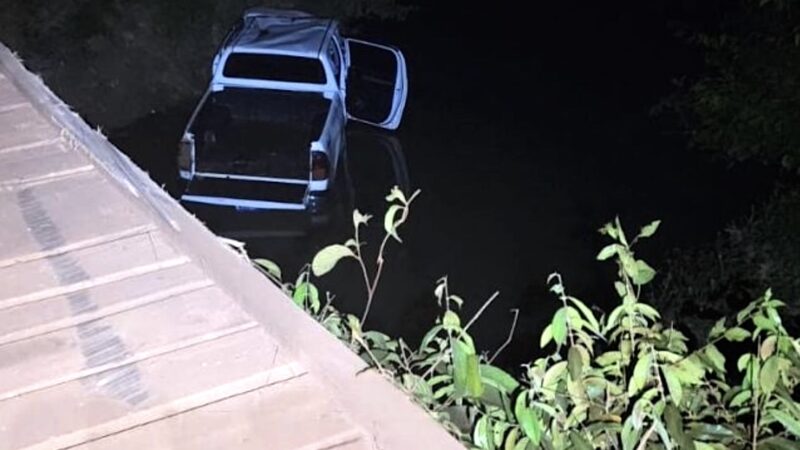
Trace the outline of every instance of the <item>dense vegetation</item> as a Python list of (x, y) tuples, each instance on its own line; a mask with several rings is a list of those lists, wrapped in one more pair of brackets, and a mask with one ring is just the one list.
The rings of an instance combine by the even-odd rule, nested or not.
[(654, 302), (669, 317), (691, 322), (695, 331), (706, 332), (716, 316), (731, 313), (744, 305), (767, 285), (772, 286), (790, 302), (788, 326), (797, 330), (797, 307), (800, 294), (800, 240), (797, 233), (800, 225), (800, 189), (797, 176), (800, 166), (800, 88), (797, 74), (800, 70), (800, 5), (797, 0), (742, 0), (735, 2), (724, 2), (724, 12), (719, 19), (702, 27), (682, 27), (679, 34), (704, 51), (706, 68), (698, 75), (680, 80), (677, 91), (655, 109), (663, 113), (673, 112), (692, 146), (733, 164), (744, 161), (754, 161), (783, 168), (774, 196), (764, 204), (754, 208), (751, 216), (738, 219), (721, 232), (716, 240), (701, 247), (676, 251), (665, 269), (667, 274), (659, 284)]
[[(630, 239), (617, 219), (600, 230), (609, 240), (596, 259), (614, 261), (618, 273), (613, 285), (620, 300), (608, 315), (568, 294), (561, 275), (554, 272), (547, 280), (560, 307), (541, 335), (539, 346), (552, 349), (552, 353), (524, 365), (524, 372), (517, 377), (491, 364), (503, 346), (490, 355), (480, 352), (468, 331), (497, 296), (493, 295), (473, 317), (465, 321), (458, 313), (463, 300), (452, 292), (446, 276), (437, 283), (432, 296), (442, 310), (418, 346), (363, 327), (386, 263), (385, 252), (389, 242), (402, 242), (397, 229), (408, 219), (410, 207), (419, 191), (408, 197), (396, 187), (387, 198), (389, 206), (382, 223), (385, 233), (374, 259), (366, 257), (360, 231), (372, 218), (357, 211), (353, 214), (354, 236), (343, 243), (324, 247), (293, 283), (284, 282), (277, 264), (261, 259), (253, 261), (300, 306), (375, 368), (414, 398), (456, 436), (472, 448), (513, 450), (577, 448), (634, 449), (796, 449), (800, 435), (800, 403), (795, 402), (795, 389), (800, 381), (800, 341), (786, 332), (779, 312), (785, 303), (773, 297), (769, 290), (733, 316), (717, 320), (703, 344), (690, 349), (687, 337), (672, 324), (663, 322), (658, 311), (642, 299), (641, 289), (653, 281), (656, 271), (636, 255), (633, 247), (656, 232), (660, 221), (651, 222)], [(329, 292), (322, 296), (314, 281), (348, 260), (360, 265), (367, 294), (362, 318), (336, 310)]]

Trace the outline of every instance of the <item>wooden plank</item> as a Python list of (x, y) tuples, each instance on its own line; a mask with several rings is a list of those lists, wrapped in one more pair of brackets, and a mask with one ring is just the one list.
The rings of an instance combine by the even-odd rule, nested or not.
[(60, 170), (44, 172), (40, 174), (30, 175), (24, 174), (9, 181), (0, 181), (0, 189), (10, 190), (27, 188), (54, 181), (64, 179), (89, 172), (96, 168), (92, 165), (88, 163), (77, 167)]
[(12, 109), (5, 112), (0, 112), (0, 152), (18, 146), (54, 138), (58, 137), (60, 130), (53, 125), (43, 117), (40, 114), (32, 105), (28, 104), (23, 107)]
[(133, 236), (103, 245), (91, 247), (52, 257), (18, 264), (0, 269), (0, 286), (4, 286), (0, 294), (0, 310), (11, 307), (34, 302), (60, 295), (65, 295), (97, 286), (114, 282), (139, 275), (185, 264), (189, 260), (177, 254), (159, 232)]
[(149, 225), (143, 225), (107, 234), (99, 235), (82, 240), (69, 242), (63, 245), (40, 251), (6, 259), (0, 261), (0, 268), (22, 263), (50, 257), (87, 248), (111, 243), (119, 240), (138, 235), (150, 233), (156, 231), (155, 226)]
[(17, 105), (23, 103), (27, 103), (28, 101), (19, 91), (9, 79), (2, 77), (0, 80), (0, 109), (3, 109), (13, 105)]
[(31, 386), (47, 386), (68, 380), (84, 369), (96, 367), (147, 353), (157, 352), (159, 348), (251, 322), (250, 318), (233, 301), (217, 288), (210, 287), (181, 295), (166, 298), (134, 309), (111, 315), (74, 327), (62, 329), (9, 344), (0, 346), (0, 399), (10, 396), (13, 392), (24, 391)]
[(74, 325), (93, 319), (97, 315), (105, 315), (107, 311), (123, 311), (150, 301), (155, 301), (178, 292), (186, 292), (208, 286), (210, 282), (198, 267), (188, 264), (179, 266), (128, 278), (117, 282), (98, 286), (86, 290), (85, 294), (93, 300), (93, 307), (83, 312), (76, 311), (70, 305), (70, 295), (63, 295), (36, 302), (0, 310), (0, 345)]
[(0, 191), (0, 228), (4, 236), (0, 243), (0, 260), (7, 259), (48, 250), (74, 242), (149, 224), (147, 217), (99, 173), (93, 172), (20, 190)]
[(361, 430), (331, 401), (330, 395), (312, 376), (303, 376), (275, 386), (267, 387), (216, 403), (80, 446), (80, 450), (133, 450), (226, 449), (249, 450), (274, 449), (302, 449), (306, 450), (332, 448), (368, 449), (373, 447), (365, 445), (368, 441)]
[(91, 378), (67, 383), (0, 402), (0, 442), (5, 448), (22, 449), (66, 448), (126, 430), (227, 398), (302, 375), (303, 369), (286, 359), (259, 327), (247, 331), (132, 365), (108, 371)]

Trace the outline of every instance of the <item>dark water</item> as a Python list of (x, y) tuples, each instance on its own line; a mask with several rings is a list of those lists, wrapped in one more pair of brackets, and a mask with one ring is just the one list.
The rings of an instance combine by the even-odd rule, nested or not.
[[(504, 354), (502, 364), (518, 364), (535, 354), (540, 331), (557, 305), (544, 284), (548, 273), (559, 270), (573, 294), (593, 304), (609, 305), (613, 267), (593, 261), (603, 241), (595, 229), (618, 214), (631, 230), (657, 217), (664, 221), (655, 239), (641, 245), (640, 254), (658, 268), (670, 248), (700, 245), (770, 192), (771, 172), (751, 165), (727, 168), (686, 147), (685, 142), (647, 112), (670, 88), (670, 79), (697, 68), (700, 57), (674, 39), (668, 25), (673, 11), (646, 5), (549, 6), (532, 18), (513, 9), (503, 12), (472, 9), (462, 4), (456, 8), (430, 7), (419, 11), (402, 24), (366, 23), (356, 28), (361, 35), (402, 47), (409, 63), (411, 95), (400, 131), (388, 135), (360, 126), (350, 127), (346, 178), (341, 179), (339, 208), (326, 218), (295, 217), (284, 214), (239, 214), (229, 211), (196, 211), (212, 227), (245, 241), (252, 255), (272, 258), (292, 274), (323, 245), (351, 237), (350, 211), (354, 205), (381, 218), (382, 197), (392, 184), (408, 184), (423, 191), (402, 234), (405, 244), (389, 246), (387, 267), (367, 326), (414, 339), (432, 323), (437, 308), (432, 293), (437, 278), (448, 274), (451, 290), (465, 297), (464, 316), (469, 316), (497, 289), (501, 295), (475, 325), (474, 332), (481, 347), (491, 351), (505, 339), (511, 319), (510, 308), (520, 308), (520, 322), (513, 345)], [(113, 140), (167, 187), (175, 188), (174, 149), (194, 99), (167, 111), (161, 111), (111, 135)], [(354, 263), (345, 263), (321, 283), (337, 294), (336, 304), (343, 310), (361, 313), (365, 292)], [(376, 236), (368, 236), (372, 252), (379, 245)], [(371, 226), (380, 232), (380, 219)]]

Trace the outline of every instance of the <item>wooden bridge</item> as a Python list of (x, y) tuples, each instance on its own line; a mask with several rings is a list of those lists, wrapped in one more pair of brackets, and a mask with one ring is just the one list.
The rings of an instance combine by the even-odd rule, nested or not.
[(92, 130), (23, 66), (8, 49), (0, 45), (0, 449), (454, 449), (462, 447), (423, 411), (373, 370), (362, 371), (364, 363), (295, 306), (241, 257), (222, 245), (214, 235), (187, 213), (101, 135)]

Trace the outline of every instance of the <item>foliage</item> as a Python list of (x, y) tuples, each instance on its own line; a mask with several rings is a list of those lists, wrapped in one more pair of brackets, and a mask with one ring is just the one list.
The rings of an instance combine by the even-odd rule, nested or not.
[(278, 267), (265, 259), (254, 261), (302, 307), (373, 366), (411, 395), (449, 430), (471, 448), (512, 450), (576, 448), (633, 449), (795, 449), (800, 435), (800, 404), (794, 401), (800, 377), (800, 343), (785, 330), (779, 310), (785, 305), (768, 291), (731, 318), (717, 320), (705, 344), (691, 351), (685, 334), (663, 323), (657, 310), (640, 299), (642, 288), (653, 281), (656, 271), (634, 253), (634, 245), (656, 233), (660, 222), (651, 222), (630, 240), (617, 219), (599, 230), (611, 240), (596, 258), (615, 262), (618, 277), (613, 284), (620, 303), (607, 315), (568, 294), (560, 274), (552, 274), (547, 281), (561, 306), (541, 335), (539, 345), (553, 352), (526, 365), (519, 377), (491, 364), (493, 359), (479, 352), (468, 330), (497, 296), (493, 295), (466, 324), (459, 313), (463, 300), (451, 292), (446, 276), (438, 281), (433, 294), (442, 311), (417, 347), (381, 333), (362, 329), (363, 321), (332, 308), (330, 294), (322, 305), (312, 276), (322, 276), (341, 262), (352, 258), (362, 266), (368, 296), (375, 293), (386, 242), (399, 239), (398, 228), (407, 219), (411, 201), (395, 188), (387, 199), (390, 205), (384, 220), (386, 234), (370, 278), (357, 230), (368, 223), (369, 217), (354, 213), (355, 238), (323, 249), (293, 284), (283, 284)]
[(734, 161), (753, 160), (779, 164), (792, 169), (800, 169), (800, 130), (796, 125), (800, 119), (800, 83), (795, 75), (800, 69), (800, 3), (796, 0), (739, 0), (725, 5), (728, 12), (718, 29), (683, 31), (690, 41), (705, 50), (707, 71), (703, 75), (681, 82), (678, 93), (662, 105), (677, 111), (685, 120), (685, 128), (695, 146), (722, 154)]
[(656, 285), (652, 303), (669, 319), (680, 319), (682, 324), (693, 333), (696, 340), (701, 341), (718, 317), (733, 314), (762, 292), (762, 286), (770, 286), (785, 297), (790, 306), (786, 310), (784, 320), (790, 330), (800, 329), (800, 312), (797, 301), (800, 297), (800, 237), (797, 231), (800, 227), (800, 191), (788, 189), (778, 192), (763, 205), (753, 210), (751, 214), (731, 224), (711, 242), (697, 248), (676, 250), (666, 262), (665, 274)]

